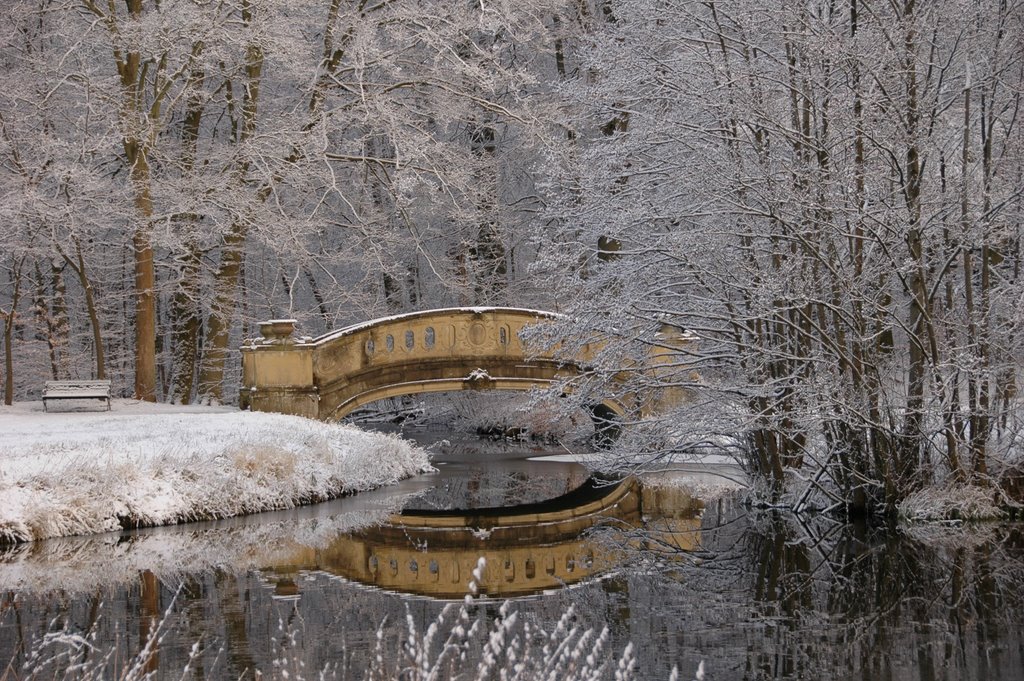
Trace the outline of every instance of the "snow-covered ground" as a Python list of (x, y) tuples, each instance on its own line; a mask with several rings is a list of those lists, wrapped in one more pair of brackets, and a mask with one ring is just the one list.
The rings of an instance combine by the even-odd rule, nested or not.
[(111, 411), (82, 410), (45, 413), (39, 401), (0, 407), (0, 544), (48, 538), (115, 531), (124, 527), (155, 526), (201, 519), (222, 518), (316, 502), (385, 485), (431, 469), (426, 452), (399, 437), (296, 417), (219, 408), (151, 404), (114, 399)]

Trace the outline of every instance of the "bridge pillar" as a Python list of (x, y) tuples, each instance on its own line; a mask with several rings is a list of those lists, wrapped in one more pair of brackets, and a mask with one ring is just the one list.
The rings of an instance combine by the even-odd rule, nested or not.
[(243, 383), (240, 394), (240, 407), (254, 411), (271, 412), (297, 415), (313, 418), (319, 418), (319, 392), (314, 380), (313, 361), (313, 346), (304, 339), (296, 340), (293, 336), (296, 320), (270, 320), (260, 323), (261, 338), (246, 341), (241, 348)]

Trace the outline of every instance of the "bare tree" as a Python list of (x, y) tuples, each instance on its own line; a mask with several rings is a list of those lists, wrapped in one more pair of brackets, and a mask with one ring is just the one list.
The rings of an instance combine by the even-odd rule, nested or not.
[[(137, 398), (218, 401), (229, 399), (238, 359), (232, 349), (259, 317), (295, 315), (311, 333), (391, 309), (505, 299), (507, 282), (527, 275), (526, 229), (539, 205), (531, 169), (548, 127), (545, 117), (557, 97), (542, 81), (549, 70), (549, 17), (566, 9), (558, 0), (465, 8), (442, 3), (240, 0), (218, 3), (76, 0), (70, 3), (14, 2), (0, 66), (15, 86), (0, 94), (0, 107), (10, 139), (3, 149), (3, 196), (16, 197), (42, 233), (54, 235), (45, 258), (59, 263), (75, 284), (63, 293), (36, 287), (37, 323), (49, 329), (44, 310), (68, 309), (69, 357), (89, 345), (115, 383), (128, 379)], [(16, 148), (23, 162), (20, 169), (9, 150)]]
[[(744, 436), (750, 464), (779, 500), (790, 479), (804, 477), (852, 510), (894, 509), (910, 493), (940, 476), (987, 484), (992, 453), (1003, 459), (1013, 442), (995, 437), (996, 393), (1016, 385), (1021, 343), (1009, 319), (1019, 318), (1021, 283), (1008, 254), (1020, 240), (1019, 125), (1022, 5), (982, 1), (966, 9), (955, 3), (777, 2), (767, 6), (738, 1), (679, 4), (623, 1), (582, 59), (593, 68), (577, 80), (577, 132), (614, 111), (628, 112), (629, 123), (559, 158), (561, 181), (550, 216), (583, 225), (574, 250), (549, 251), (548, 269), (574, 272), (586, 261), (590, 277), (562, 280), (582, 301), (567, 332), (609, 342), (597, 378), (613, 378), (627, 343), (653, 343), (665, 316), (701, 336), (700, 354), (677, 353), (677, 371), (647, 385), (694, 386), (688, 371), (698, 367), (704, 376), (700, 395), (718, 394), (711, 405), (700, 399), (685, 417), (719, 430), (721, 437)], [(1019, 407), (1000, 406), (998, 414), (1019, 423)], [(603, 257), (598, 242), (616, 244), (614, 258)], [(970, 105), (985, 87), (983, 112)], [(680, 423), (664, 422), (663, 433), (680, 430)]]

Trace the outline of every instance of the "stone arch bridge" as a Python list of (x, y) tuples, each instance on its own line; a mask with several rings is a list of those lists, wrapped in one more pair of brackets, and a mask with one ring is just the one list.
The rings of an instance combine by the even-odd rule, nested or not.
[[(516, 308), (474, 307), (429, 310), (378, 319), (350, 326), (315, 338), (295, 338), (295, 320), (276, 320), (260, 323), (261, 338), (245, 342), (241, 348), (243, 377), (239, 404), (245, 409), (293, 414), (324, 420), (337, 420), (368, 403), (385, 398), (423, 393), (468, 390), (505, 390), (526, 391), (547, 386), (585, 371), (596, 349), (587, 346), (573, 362), (558, 358), (551, 352), (537, 354), (526, 350), (520, 335), (526, 326), (558, 318), (554, 313)], [(593, 408), (606, 418), (638, 406), (642, 412), (653, 412), (682, 396), (665, 390), (656, 396), (611, 398)], [(659, 366), (672, 361), (680, 346), (691, 341), (682, 331), (667, 325), (662, 330), (659, 343), (652, 347), (649, 367), (644, 370), (657, 371)]]

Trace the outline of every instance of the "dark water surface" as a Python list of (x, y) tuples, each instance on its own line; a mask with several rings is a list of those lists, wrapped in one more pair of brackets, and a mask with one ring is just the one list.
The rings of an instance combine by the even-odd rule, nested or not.
[[(608, 630), (613, 651), (633, 643), (639, 679), (668, 679), (674, 665), (689, 680), (703, 660), (707, 679), (984, 679), (1024, 679), (1024, 538), (1018, 526), (986, 526), (964, 530), (877, 531), (820, 519), (750, 513), (733, 499), (710, 501), (701, 514), (661, 508), (674, 533), (633, 529), (619, 522), (591, 530), (586, 541), (593, 565), (576, 558), (576, 570), (599, 569), (602, 557), (615, 556), (604, 574), (586, 577), (568, 587), (514, 599), (521, 620), (549, 629), (571, 607), (577, 627)], [(534, 456), (563, 452), (530, 445), (462, 441), (439, 450), (438, 473), (406, 482), (396, 488), (289, 512), (111, 536), (43, 542), (0, 550), (0, 667), (10, 662), (7, 678), (19, 678), (33, 650), (61, 650), (70, 634), (82, 634), (98, 656), (111, 654), (109, 679), (149, 640), (157, 652), (146, 668), (158, 679), (179, 679), (187, 665), (194, 678), (251, 678), (257, 669), (270, 676), (317, 678), (317, 671), (334, 664), (340, 678), (360, 678), (376, 656), (378, 628), (387, 654), (400, 657), (409, 622), (422, 632), (446, 605), (422, 594), (389, 592), (361, 584), (342, 569), (327, 568), (324, 556), (337, 546), (341, 563), (368, 546), (379, 552), (382, 533), (365, 525), (402, 507), (408, 511), (504, 506), (557, 497), (581, 485), (588, 473), (576, 464), (526, 460)], [(420, 572), (426, 580), (434, 566), (430, 547), (411, 535), (400, 549), (421, 551)], [(473, 604), (473, 616), (487, 623), (499, 617), (500, 598), (490, 597)], [(168, 612), (156, 638), (149, 627)], [(44, 643), (47, 632), (65, 640)]]

